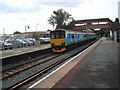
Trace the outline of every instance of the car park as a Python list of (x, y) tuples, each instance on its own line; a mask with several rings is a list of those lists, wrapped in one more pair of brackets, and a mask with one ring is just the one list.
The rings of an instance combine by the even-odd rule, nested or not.
[(1, 41), (0, 42), (0, 50), (12, 49), (13, 48), (13, 44), (7, 42)]
[(33, 37), (33, 35), (27, 34), (3, 34), (1, 35), (0, 36), (0, 50), (14, 48), (21, 48), (29, 46), (33, 46), (36, 41)]

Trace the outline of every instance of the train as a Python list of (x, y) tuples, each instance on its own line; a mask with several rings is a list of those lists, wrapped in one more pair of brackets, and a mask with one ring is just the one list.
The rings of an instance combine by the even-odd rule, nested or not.
[(67, 50), (71, 47), (77, 45), (79, 45), (85, 42), (91, 41), (95, 39), (96, 39), (96, 34), (93, 32), (84, 32), (88, 30), (81, 31), (83, 32), (73, 30), (61, 29), (57, 29), (55, 30), (50, 32), (50, 41), (51, 47), (53, 52), (63, 52)]

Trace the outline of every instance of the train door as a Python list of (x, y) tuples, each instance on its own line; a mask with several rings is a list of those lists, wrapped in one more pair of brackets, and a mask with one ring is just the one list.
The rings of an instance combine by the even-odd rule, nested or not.
[(75, 34), (72, 34), (72, 40), (71, 38), (72, 44), (75, 44), (76, 43)]

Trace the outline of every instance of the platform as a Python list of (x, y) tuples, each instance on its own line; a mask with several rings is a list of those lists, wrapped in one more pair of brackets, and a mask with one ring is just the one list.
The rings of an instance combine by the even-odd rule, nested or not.
[(90, 47), (81, 53), (74, 57), (69, 61), (67, 62), (59, 68), (41, 80), (37, 82), (29, 88), (118, 88), (118, 50), (119, 46), (114, 43), (114, 42), (110, 40), (106, 40), (106, 38), (101, 38), (100, 40)]
[(30, 52), (33, 52), (39, 50), (46, 49), (51, 47), (50, 44), (41, 44), (41, 45), (36, 47), (36, 46), (27, 47), (23, 48), (18, 48), (10, 50), (8, 50), (0, 51), (0, 54), (2, 54), (2, 58), (10, 57), (13, 56), (23, 54)]

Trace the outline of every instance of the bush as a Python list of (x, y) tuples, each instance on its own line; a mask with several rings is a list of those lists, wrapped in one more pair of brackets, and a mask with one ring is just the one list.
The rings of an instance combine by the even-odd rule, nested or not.
[(33, 37), (35, 40), (39, 40), (40, 39), (40, 35), (33, 35)]

